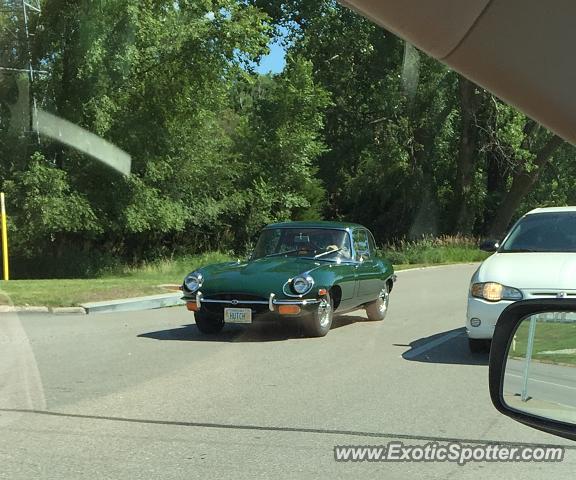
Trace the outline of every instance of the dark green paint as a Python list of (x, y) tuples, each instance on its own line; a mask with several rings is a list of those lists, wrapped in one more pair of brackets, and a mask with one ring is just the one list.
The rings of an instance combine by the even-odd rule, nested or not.
[[(205, 277), (200, 290), (205, 297), (223, 293), (250, 294), (268, 298), (273, 292), (277, 299), (296, 298), (285, 295), (283, 288), (287, 281), (301, 274), (308, 273), (314, 280), (314, 286), (310, 292), (300, 298), (317, 298), (319, 289), (340, 288), (342, 292), (341, 301), (337, 311), (349, 310), (375, 300), (387, 281), (394, 275), (393, 265), (385, 259), (374, 256), (362, 261), (326, 261), (285, 255), (251, 260), (209, 265), (198, 270)], [(339, 228), (346, 229), (365, 228), (357, 224), (334, 222), (290, 222), (266, 226), (266, 228)]]

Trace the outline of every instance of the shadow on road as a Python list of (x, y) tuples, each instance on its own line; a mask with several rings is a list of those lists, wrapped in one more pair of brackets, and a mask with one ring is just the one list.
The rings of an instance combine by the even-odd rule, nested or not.
[[(194, 324), (184, 325), (180, 327), (140, 334), (138, 337), (160, 340), (185, 341), (208, 342), (266, 342), (281, 341), (290, 339), (307, 338), (296, 322), (290, 323), (286, 321), (270, 321), (256, 322), (250, 325), (226, 325), (220, 334), (210, 335), (202, 334)], [(348, 326), (352, 324), (363, 322), (369, 323), (365, 317), (346, 315), (333, 318), (332, 330)]]
[(428, 363), (458, 364), (467, 365), (488, 365), (489, 353), (471, 353), (468, 346), (468, 340), (465, 332), (465, 328), (461, 328), (443, 332), (416, 340), (407, 345), (394, 344), (395, 346), (410, 347), (410, 349), (401, 355), (405, 360)]

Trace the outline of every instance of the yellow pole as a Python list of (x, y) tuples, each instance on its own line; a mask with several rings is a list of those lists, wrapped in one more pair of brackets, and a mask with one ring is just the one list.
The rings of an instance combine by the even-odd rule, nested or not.
[(3, 279), (8, 282), (9, 278), (9, 272), (8, 249), (7, 224), (7, 218), (5, 204), (5, 197), (4, 193), (0, 193), (0, 215), (2, 247), (3, 269)]

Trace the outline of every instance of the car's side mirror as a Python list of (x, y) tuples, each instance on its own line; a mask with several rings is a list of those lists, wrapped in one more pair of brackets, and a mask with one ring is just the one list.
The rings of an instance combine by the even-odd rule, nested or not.
[(490, 393), (493, 404), (502, 413), (520, 422), (537, 429), (576, 441), (576, 299), (549, 299), (545, 300), (528, 300), (516, 302), (507, 307), (498, 319), (491, 345), (489, 375)]
[(485, 240), (479, 245), (480, 250), (492, 253), (493, 252), (494, 252), (498, 249), (500, 245), (498, 240), (488, 239), (490, 240)]

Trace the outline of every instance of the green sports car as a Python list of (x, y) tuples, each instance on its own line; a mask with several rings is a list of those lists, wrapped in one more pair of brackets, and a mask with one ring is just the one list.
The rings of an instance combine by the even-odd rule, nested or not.
[(188, 310), (194, 312), (196, 325), (201, 332), (211, 334), (219, 333), (227, 322), (247, 324), (259, 319), (283, 317), (301, 322), (303, 328), (309, 336), (324, 336), (330, 330), (334, 314), (365, 308), (369, 320), (383, 320), (387, 312), (390, 293), (396, 279), (392, 264), (378, 255), (373, 236), (369, 230), (357, 223), (318, 222), (290, 222), (267, 225), (261, 232), (253, 253), (247, 261), (209, 265), (191, 273), (185, 278), (182, 289)]

